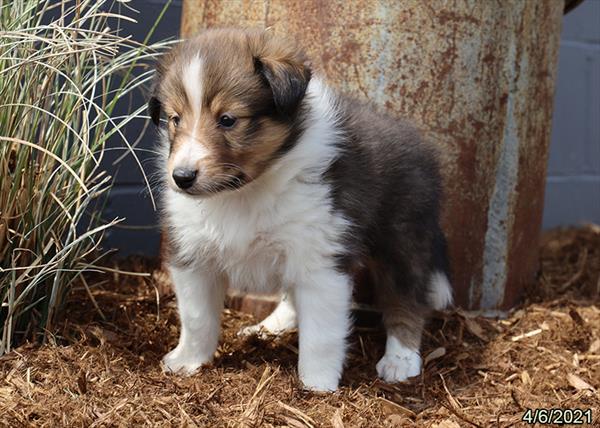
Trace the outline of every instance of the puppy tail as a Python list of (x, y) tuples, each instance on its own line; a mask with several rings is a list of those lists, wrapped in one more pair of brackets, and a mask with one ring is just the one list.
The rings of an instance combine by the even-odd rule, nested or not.
[(432, 274), (430, 280), (428, 298), (431, 307), (436, 310), (442, 310), (453, 304), (453, 299), (452, 288), (446, 274), (442, 272), (438, 271)]
[(433, 246), (433, 267), (429, 282), (428, 299), (431, 308), (438, 310), (442, 310), (453, 304), (453, 293), (451, 284), (449, 278), (449, 264), (447, 252), (447, 243), (444, 235), (439, 226), (436, 231)]

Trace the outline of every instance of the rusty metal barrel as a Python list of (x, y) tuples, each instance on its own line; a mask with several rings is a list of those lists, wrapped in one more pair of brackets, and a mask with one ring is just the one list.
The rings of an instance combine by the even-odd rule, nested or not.
[(525, 285), (534, 281), (538, 267), (538, 250), (560, 31), (564, 2), (536, 0), (481, 1), (477, 0), (356, 0), (184, 0), (182, 36), (190, 36), (204, 28), (224, 26), (265, 27), (297, 38), (308, 52), (315, 68), (336, 88), (380, 105), (395, 114), (413, 120), (443, 151), (443, 172), (446, 188), (443, 223), (448, 237), (456, 302), (465, 309), (507, 309), (517, 302)]

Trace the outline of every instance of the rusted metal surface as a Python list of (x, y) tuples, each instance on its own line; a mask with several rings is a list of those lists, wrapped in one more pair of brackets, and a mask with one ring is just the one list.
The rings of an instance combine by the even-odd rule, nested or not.
[(446, 185), (444, 224), (449, 240), (456, 300), (464, 308), (508, 308), (517, 301), (525, 284), (533, 280), (538, 268), (537, 248), (541, 221), (559, 36), (564, 3), (560, 1), (397, 0), (329, 1), (315, 0), (288, 1), (284, 0), (184, 0), (183, 36), (190, 36), (203, 28), (221, 26), (245, 26), (268, 27), (299, 39), (311, 56), (314, 65), (335, 87), (376, 103), (419, 124), (429, 137), (443, 148), (443, 169)]

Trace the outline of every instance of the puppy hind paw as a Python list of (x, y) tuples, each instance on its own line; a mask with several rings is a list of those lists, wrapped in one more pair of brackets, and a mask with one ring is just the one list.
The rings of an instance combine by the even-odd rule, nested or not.
[(270, 337), (275, 337), (280, 336), (294, 329), (294, 326), (286, 326), (274, 328), (270, 328), (262, 324), (253, 325), (241, 328), (237, 333), (237, 337), (246, 337), (255, 336), (261, 339), (266, 339)]
[(417, 351), (413, 351), (402, 355), (385, 355), (376, 365), (377, 372), (380, 378), (389, 383), (393, 383), (405, 381), (409, 378), (414, 377), (419, 375), (421, 370), (421, 359)]
[(275, 334), (269, 331), (263, 326), (259, 324), (255, 324), (257, 325), (253, 325), (241, 328), (237, 333), (237, 337), (251, 337), (255, 336), (262, 339), (265, 339)]

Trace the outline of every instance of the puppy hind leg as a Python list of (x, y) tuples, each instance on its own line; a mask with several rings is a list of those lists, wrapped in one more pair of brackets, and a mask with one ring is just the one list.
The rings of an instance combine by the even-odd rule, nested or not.
[(248, 336), (257, 335), (260, 337), (265, 337), (269, 335), (280, 335), (297, 327), (297, 317), (292, 294), (289, 292), (284, 294), (275, 310), (266, 318), (257, 324), (245, 327), (238, 331), (238, 336)]
[(376, 270), (371, 269), (376, 287), (378, 305), (382, 312), (383, 322), (386, 332), (386, 342), (385, 353), (376, 366), (379, 377), (390, 383), (400, 382), (420, 374), (421, 368), (421, 358), (419, 352), (422, 332), (427, 314), (427, 310), (423, 305), (418, 303), (414, 295), (414, 289), (402, 292), (396, 283), (401, 278), (396, 269), (379, 265)]
[(389, 304), (383, 310), (383, 319), (387, 337), (386, 342), (385, 353), (376, 366), (379, 377), (389, 383), (401, 382), (420, 374), (421, 368), (421, 359), (419, 351), (423, 327), (426, 319), (416, 311), (404, 306), (397, 301), (397, 305)]

